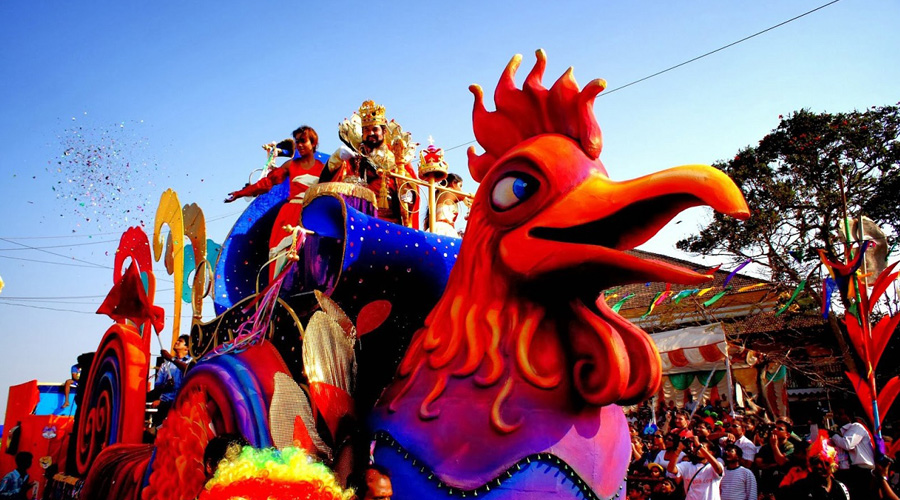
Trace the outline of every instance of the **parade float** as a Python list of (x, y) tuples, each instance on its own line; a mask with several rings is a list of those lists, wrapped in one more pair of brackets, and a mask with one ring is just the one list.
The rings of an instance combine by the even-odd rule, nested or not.
[[(623, 496), (631, 443), (621, 405), (634, 404), (658, 392), (662, 371), (660, 356), (649, 336), (611, 310), (600, 292), (619, 284), (654, 281), (697, 285), (709, 276), (625, 252), (648, 240), (679, 212), (700, 204), (741, 219), (750, 215), (741, 193), (729, 178), (710, 166), (686, 165), (628, 181), (612, 181), (599, 158), (603, 143), (592, 105), (606, 83), (595, 79), (580, 90), (570, 69), (547, 90), (542, 82), (546, 59), (538, 50), (537, 61), (519, 89), (513, 81), (522, 57), (513, 57), (494, 91), (495, 112), (485, 109), (482, 89), (475, 84), (474, 134), (484, 153), (469, 149), (469, 173), (478, 182), (464, 238), (435, 234), (378, 218), (384, 195), (343, 182), (320, 183), (305, 192), (300, 219), (286, 227), (293, 239), (280, 255), (270, 255), (269, 242), (282, 208), (290, 202), (287, 182), (256, 198), (239, 217), (219, 250), (207, 240), (203, 211), (169, 190), (162, 194), (151, 238), (139, 226), (126, 230), (116, 251), (111, 291), (98, 311), (114, 320), (85, 367), (67, 448), (69, 457), (46, 485), (48, 498), (191, 499), (200, 496), (209, 480), (202, 461), (207, 444), (216, 436), (238, 435), (256, 449), (273, 449), (293, 458), (299, 452), (332, 469), (341, 483), (372, 460), (391, 471), (395, 498), (611, 498)], [(190, 355), (195, 361), (165, 419), (153, 437), (146, 434), (147, 383), (155, 339), (165, 329), (152, 261), (163, 261), (175, 284), (173, 315), (180, 318), (182, 297), (191, 303)], [(447, 171), (433, 147), (421, 158), (418, 180), (402, 169), (382, 171), (410, 189), (427, 188), (432, 205), (437, 182)], [(415, 147), (398, 127), (390, 141), (398, 158), (408, 158)], [(203, 298), (209, 294), (215, 306), (215, 319), (203, 322)], [(345, 493), (322, 486), (321, 496), (334, 499)], [(322, 480), (300, 474), (295, 481), (323, 486)], [(177, 320), (170, 328), (173, 345), (180, 332)], [(352, 147), (353, 133), (341, 136)], [(347, 132), (359, 125), (350, 119)]]

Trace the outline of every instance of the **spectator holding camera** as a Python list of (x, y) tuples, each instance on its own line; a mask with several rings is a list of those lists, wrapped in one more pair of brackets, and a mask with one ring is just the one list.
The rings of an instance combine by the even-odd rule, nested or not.
[(749, 469), (752, 467), (757, 451), (757, 446), (745, 435), (744, 420), (737, 418), (732, 421), (723, 423), (724, 434), (719, 439), (719, 444), (724, 449), (729, 444), (733, 444), (741, 449), (740, 465)]
[(758, 427), (758, 437), (764, 441), (755, 458), (755, 462), (759, 475), (759, 489), (761, 493), (774, 493), (777, 489), (789, 467), (789, 457), (794, 451), (794, 447), (790, 440), (791, 430), (790, 424), (784, 421), (779, 421), (774, 424), (765, 424)]
[(670, 461), (667, 466), (668, 472), (682, 478), (685, 494), (685, 500), (721, 500), (720, 491), (720, 486), (724, 473), (724, 468), (722, 464), (713, 454), (710, 450), (710, 443), (703, 443), (696, 437), (683, 440), (677, 447), (678, 452), (687, 452), (691, 461), (678, 462)]
[(665, 468), (667, 468), (670, 462), (681, 462), (686, 455), (679, 448), (680, 437), (675, 433), (669, 433), (664, 436), (664, 441), (665, 449), (660, 451), (652, 462), (659, 464)]

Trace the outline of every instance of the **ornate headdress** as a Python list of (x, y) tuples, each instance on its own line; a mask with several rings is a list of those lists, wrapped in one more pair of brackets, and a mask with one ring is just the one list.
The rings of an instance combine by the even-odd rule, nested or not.
[(386, 125), (385, 112), (384, 106), (378, 105), (372, 100), (368, 100), (363, 102), (359, 109), (358, 113), (361, 119), (361, 123), (362, 127), (378, 125)]
[(428, 147), (420, 152), (420, 161), (418, 171), (420, 178), (426, 179), (433, 176), (437, 182), (447, 177), (448, 165), (444, 160), (443, 150), (431, 144)]
[(826, 463), (831, 464), (835, 463), (837, 455), (837, 451), (830, 443), (829, 437), (827, 432), (820, 429), (819, 434), (811, 444), (808, 451), (809, 458), (817, 457)]

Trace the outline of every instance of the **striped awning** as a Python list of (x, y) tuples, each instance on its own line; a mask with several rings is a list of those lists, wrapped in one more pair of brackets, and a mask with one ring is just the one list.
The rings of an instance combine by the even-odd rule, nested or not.
[(660, 353), (664, 375), (687, 372), (706, 371), (725, 368), (725, 359), (727, 352), (724, 327), (719, 323), (714, 324), (687, 328), (658, 333), (650, 335)]

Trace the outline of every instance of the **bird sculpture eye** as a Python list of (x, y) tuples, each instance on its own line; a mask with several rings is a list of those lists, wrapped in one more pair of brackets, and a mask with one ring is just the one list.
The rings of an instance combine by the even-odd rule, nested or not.
[(509, 174), (496, 183), (492, 192), (492, 202), (495, 209), (499, 211), (504, 211), (514, 207), (531, 197), (537, 190), (539, 186), (539, 182), (533, 177), (529, 175), (517, 172)]

